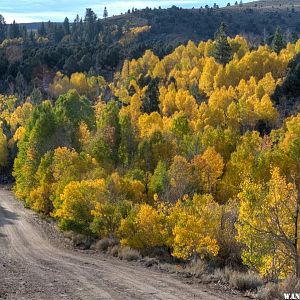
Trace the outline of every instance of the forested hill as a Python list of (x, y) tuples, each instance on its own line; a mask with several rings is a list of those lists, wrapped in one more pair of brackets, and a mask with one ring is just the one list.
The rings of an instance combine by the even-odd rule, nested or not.
[(211, 38), (222, 21), (228, 25), (228, 33), (231, 37), (239, 33), (246, 37), (252, 47), (261, 44), (271, 44), (276, 27), (280, 25), (285, 42), (295, 41), (300, 32), (300, 0), (291, 1), (258, 1), (245, 4), (237, 2), (222, 8), (217, 6), (188, 9), (182, 9), (174, 6), (168, 9), (154, 9), (146, 8), (142, 10), (130, 9), (127, 13), (117, 16), (109, 17), (108, 7), (108, 17), (97, 16), (91, 9), (87, 9), (83, 18), (79, 16), (74, 20), (65, 19), (61, 24), (52, 22), (25, 24), (5, 24), (4, 18), (0, 18), (0, 93), (16, 94), (21, 98), (25, 98), (36, 88), (49, 98), (48, 87), (58, 70), (67, 75), (77, 72), (85, 72), (91, 75), (102, 75), (110, 80), (126, 58), (139, 58), (148, 48), (161, 58), (170, 53), (180, 44), (184, 44), (191, 40), (197, 42)]
[[(110, 17), (102, 21), (102, 24), (109, 25), (114, 25), (123, 27), (127, 25), (133, 27), (147, 25), (151, 26), (146, 39), (159, 39), (172, 41), (174, 38), (179, 42), (183, 42), (192, 39), (196, 41), (199, 40), (213, 38), (214, 33), (222, 21), (230, 25), (232, 35), (240, 34), (242, 33), (256, 39), (260, 42), (262, 38), (272, 35), (277, 25), (281, 26), (284, 32), (287, 30), (291, 34), (299, 34), (300, 30), (300, 0), (284, 1), (272, 1), (257, 1), (244, 4), (238, 1), (229, 6), (219, 8), (217, 5), (210, 7), (201, 7), (190, 9), (184, 9), (174, 6), (168, 9), (156, 9), (130, 10), (125, 14)], [(38, 29), (42, 23), (29, 23), (24, 25), (29, 29)]]

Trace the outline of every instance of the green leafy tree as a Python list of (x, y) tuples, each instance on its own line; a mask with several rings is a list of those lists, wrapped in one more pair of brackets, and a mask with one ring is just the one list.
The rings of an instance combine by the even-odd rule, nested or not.
[(33, 112), (26, 128), (25, 137), (18, 143), (18, 155), (15, 160), (13, 174), (16, 180), (16, 185), (15, 190), (17, 197), (18, 197), (26, 201), (29, 206), (30, 201), (29, 197), (31, 190), (35, 187), (36, 181), (35, 174), (38, 168), (42, 156), (48, 151), (56, 148), (58, 142), (55, 133), (57, 129), (57, 124), (54, 112), (50, 102), (44, 102), (36, 108)]
[(114, 101), (110, 101), (102, 110), (97, 120), (97, 129), (88, 147), (93, 156), (97, 159), (97, 161), (107, 166), (113, 166), (117, 164), (119, 156), (118, 153), (119, 151), (121, 131), (120, 129), (119, 112), (118, 104)]
[(120, 137), (119, 156), (120, 160), (125, 166), (129, 166), (133, 160), (137, 149), (136, 131), (133, 125), (132, 124), (130, 117), (127, 115), (123, 115), (125, 116), (120, 116)]
[(159, 161), (150, 180), (149, 188), (150, 190), (153, 194), (157, 193), (161, 197), (166, 190), (168, 182), (168, 173), (166, 163), (162, 161)]
[(89, 126), (89, 128), (94, 127), (95, 121), (94, 112), (88, 99), (84, 97), (80, 97), (80, 96), (76, 90), (70, 90), (67, 94), (61, 95), (57, 100), (55, 107), (55, 113), (58, 119), (61, 124), (65, 124), (66, 126), (78, 128), (82, 121)]

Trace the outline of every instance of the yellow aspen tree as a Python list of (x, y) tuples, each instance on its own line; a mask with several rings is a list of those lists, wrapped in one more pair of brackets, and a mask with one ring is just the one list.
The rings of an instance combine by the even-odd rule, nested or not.
[(200, 57), (200, 55), (199, 51), (197, 47), (193, 41), (189, 40), (189, 41), (186, 47), (186, 51), (190, 57)]
[(150, 114), (151, 115), (145, 114), (141, 115), (138, 120), (138, 126), (140, 131), (140, 135), (142, 138), (145, 137), (149, 137), (155, 132), (162, 132), (163, 130), (163, 121), (159, 113), (155, 112), (154, 112)]
[(166, 78), (166, 73), (164, 65), (162, 61), (158, 62), (160, 63), (157, 63), (155, 67), (154, 66), (153, 75), (155, 77), (157, 77), (163, 80)]
[(205, 152), (201, 155), (195, 156), (191, 163), (193, 170), (193, 177), (199, 187), (197, 190), (206, 193), (210, 193), (210, 194), (215, 192), (216, 185), (223, 172), (224, 164), (223, 158), (220, 154), (216, 152), (214, 148), (208, 147)]
[(257, 83), (256, 92), (256, 94), (260, 99), (266, 94), (270, 96), (274, 93), (276, 87), (276, 83), (273, 77), (271, 72), (269, 72)]
[(213, 91), (209, 98), (208, 103), (210, 107), (212, 110), (216, 110), (218, 108), (222, 109), (225, 113), (230, 104), (235, 100), (235, 94), (233, 89), (228, 90), (224, 87), (220, 88), (222, 89), (217, 89)]
[(187, 91), (181, 89), (176, 93), (175, 102), (176, 106), (179, 112), (183, 112), (184, 114), (190, 118), (195, 118), (197, 115), (198, 110), (198, 106), (194, 97)]
[(254, 111), (257, 115), (259, 119), (264, 121), (270, 126), (275, 126), (279, 119), (279, 114), (276, 108), (274, 107), (269, 95), (265, 94), (259, 102), (255, 103), (254, 107)]
[(22, 105), (17, 107), (14, 112), (10, 115), (9, 123), (12, 131), (16, 131), (16, 129), (20, 126), (25, 126), (26, 123), (30, 117), (31, 114), (33, 110), (33, 106), (31, 103), (27, 102)]
[(56, 210), (53, 214), (54, 217), (59, 218), (60, 222), (60, 227), (63, 229), (73, 229), (78, 231), (87, 232), (89, 231), (89, 226), (92, 221), (93, 217), (92, 212), (95, 208), (97, 203), (104, 203), (107, 199), (107, 192), (105, 182), (103, 179), (99, 179), (95, 180), (73, 181), (68, 184), (64, 189), (60, 197), (61, 199), (61, 204), (60, 208)]
[(172, 227), (173, 237), (172, 246), (173, 250), (172, 255), (179, 258), (186, 259), (192, 257), (195, 259), (209, 253), (209, 254), (216, 255), (218, 254), (219, 248), (216, 238), (218, 229), (220, 224), (220, 206), (216, 203), (211, 195), (199, 195), (195, 194), (192, 199), (188, 198), (184, 198), (183, 200), (179, 200), (171, 210), (169, 218), (169, 221)]
[(208, 40), (205, 44), (204, 55), (206, 57), (211, 57), (213, 53), (214, 49), (214, 42), (212, 40)]
[(65, 75), (60, 72), (57, 72), (54, 79), (53, 78), (53, 83), (49, 85), (49, 91), (52, 96), (57, 97), (62, 94), (66, 93), (71, 87), (69, 77)]
[(84, 147), (89, 143), (91, 135), (91, 133), (86, 123), (85, 122), (81, 122), (79, 127), (78, 130), (78, 139), (82, 147)]
[(296, 53), (300, 53), (300, 40), (299, 38), (295, 45), (295, 51)]
[(128, 217), (122, 220), (119, 231), (119, 235), (121, 239), (121, 245), (128, 246), (134, 248), (143, 250), (166, 245), (168, 234), (166, 223), (166, 217), (162, 211), (151, 206), (147, 204), (142, 204), (136, 207), (128, 216)]
[(83, 95), (88, 93), (89, 88), (86, 75), (83, 73), (73, 73), (70, 78), (70, 82), (71, 88), (72, 88), (76, 89), (79, 94)]
[(241, 78), (241, 75), (235, 61), (230, 61), (225, 67), (226, 87), (230, 87), (230, 86), (234, 87), (238, 85)]
[(271, 173), (271, 180), (266, 184), (257, 184), (249, 180), (244, 183), (242, 191), (238, 196), (240, 201), (239, 220), (237, 227), (238, 231), (238, 240), (246, 245), (242, 255), (243, 260), (247, 265), (260, 272), (262, 276), (272, 279), (284, 278), (289, 275), (294, 274), (299, 277), (300, 268), (299, 263), (298, 237), (299, 233), (298, 225), (299, 221), (299, 207), (298, 192), (294, 183), (288, 183), (285, 177), (281, 176), (280, 172), (278, 168), (274, 168)]
[(137, 123), (139, 118), (141, 114), (142, 100), (140, 94), (136, 93), (131, 97), (129, 109), (129, 112), (130, 116), (133, 123), (135, 124)]
[(238, 35), (233, 38), (234, 39), (229, 39), (229, 43), (231, 47), (234, 54), (236, 54), (238, 59), (241, 59), (248, 51), (249, 53), (249, 49), (247, 41), (244, 37)]
[(145, 74), (153, 75), (153, 71), (157, 63), (159, 63), (159, 58), (150, 50), (146, 50), (144, 56), (137, 60), (140, 66), (143, 73), (143, 74), (147, 75)]
[(170, 188), (169, 192), (170, 196), (169, 195), (170, 199), (174, 202), (179, 199), (183, 197), (183, 195), (189, 193), (191, 189), (192, 185), (191, 184), (192, 179), (191, 168), (190, 164), (184, 157), (180, 156), (175, 156), (168, 172), (168, 175), (170, 183)]
[(218, 71), (219, 67), (214, 58), (210, 57), (206, 58), (202, 74), (199, 81), (199, 89), (206, 93), (208, 95), (210, 95), (213, 90), (214, 81), (214, 77), (215, 77)]
[(8, 150), (7, 139), (0, 126), (0, 168), (3, 167), (7, 166), (8, 162)]
[(225, 69), (221, 64), (218, 68), (218, 70), (214, 78), (214, 82), (213, 84), (214, 90), (221, 88), (226, 86), (226, 76)]

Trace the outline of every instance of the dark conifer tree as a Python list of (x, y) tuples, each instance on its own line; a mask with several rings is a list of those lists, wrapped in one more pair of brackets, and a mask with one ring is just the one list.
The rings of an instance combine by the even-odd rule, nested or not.
[(46, 30), (44, 22), (43, 23), (42, 21), (41, 26), (38, 30), (38, 32), (39, 36), (44, 37), (45, 37), (47, 33)]
[(91, 8), (87, 8), (84, 20), (85, 28), (85, 39), (89, 42), (93, 41), (96, 35), (95, 25), (97, 20), (97, 16)]
[(11, 40), (12, 39), (20, 37), (20, 29), (18, 24), (14, 21), (13, 22), (9, 27), (8, 30), (8, 36)]
[(108, 14), (107, 7), (104, 8), (103, 17), (106, 18), (108, 17)]
[(63, 24), (64, 34), (65, 35), (69, 35), (70, 33), (70, 28), (69, 19), (66, 17)]
[(145, 113), (149, 113), (157, 111), (159, 111), (159, 91), (158, 84), (159, 86), (159, 81), (156, 77), (155, 79), (151, 79), (149, 83), (148, 88), (143, 99), (143, 103), (142, 106), (143, 110)]
[(26, 26), (22, 26), (22, 31), (21, 29), (22, 33), (22, 37), (24, 42), (27, 42), (28, 40), (28, 32)]
[(232, 49), (227, 39), (228, 34), (227, 33), (227, 26), (225, 23), (221, 23), (220, 27), (215, 34), (215, 47), (213, 53), (213, 57), (220, 63), (224, 65), (226, 64), (231, 60), (232, 56)]
[(285, 47), (285, 43), (283, 37), (281, 33), (281, 30), (279, 26), (276, 29), (273, 40), (271, 45), (273, 50), (274, 51), (278, 54), (279, 54), (281, 50)]
[(0, 13), (0, 42), (4, 40), (5, 39), (6, 29), (6, 23), (4, 18)]

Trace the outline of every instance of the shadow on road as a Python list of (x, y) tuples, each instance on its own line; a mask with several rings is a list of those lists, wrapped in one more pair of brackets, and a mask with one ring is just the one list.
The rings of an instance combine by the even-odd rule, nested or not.
[(2, 206), (1, 205), (1, 200), (0, 203), (0, 238), (6, 236), (5, 234), (1, 233), (1, 227), (3, 227), (10, 224), (13, 224), (15, 220), (19, 219), (18, 218), (17, 214), (8, 210)]

